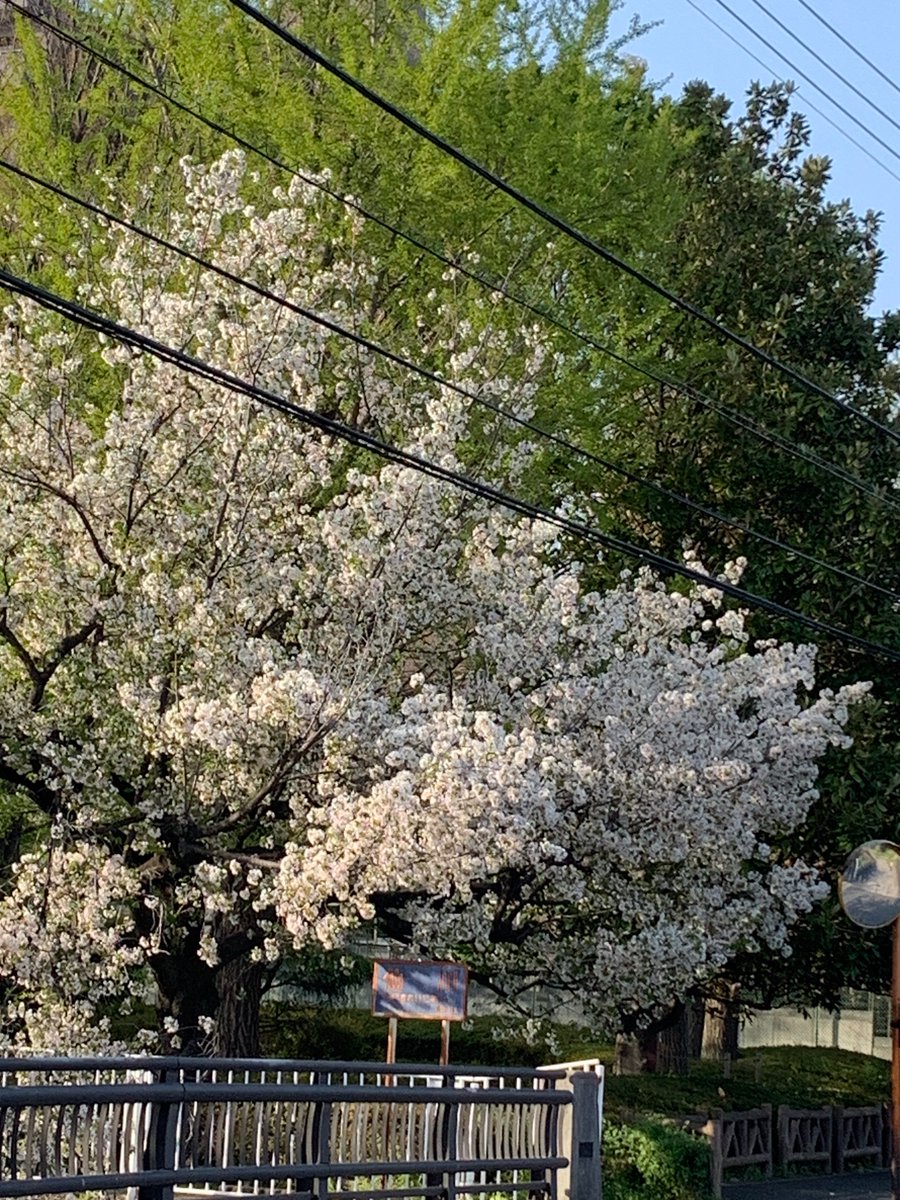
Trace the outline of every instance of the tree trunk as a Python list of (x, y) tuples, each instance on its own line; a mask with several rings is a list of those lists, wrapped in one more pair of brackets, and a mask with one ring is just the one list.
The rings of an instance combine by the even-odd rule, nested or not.
[(620, 1033), (616, 1036), (613, 1072), (616, 1075), (636, 1075), (641, 1073), (644, 1067), (644, 1059), (641, 1046), (637, 1036)]
[(157, 1012), (164, 1052), (199, 1055), (208, 1053), (208, 1036), (204, 1028), (208, 1021), (215, 1018), (218, 1005), (215, 971), (195, 954), (189, 951), (179, 954), (158, 955), (153, 963), (158, 989)]
[(690, 1033), (689, 1046), (690, 1058), (695, 1061), (701, 1057), (705, 1016), (705, 1000), (701, 997), (694, 996), (689, 1002), (690, 1011), (689, 1026)]
[(221, 962), (212, 967), (199, 957), (200, 929), (190, 929), (177, 950), (158, 954), (151, 960), (158, 987), (157, 1011), (163, 1051), (185, 1055), (228, 1057), (260, 1057), (260, 1007), (264, 981), (270, 968), (267, 964), (252, 960), (247, 936), (240, 934), (232, 937), (229, 944), (220, 944)]
[(665, 1073), (687, 1075), (689, 1070), (691, 1031), (691, 1014), (686, 1004), (678, 1002), (668, 1012), (645, 1027), (636, 1029), (634, 1024), (617, 1034), (613, 1072), (618, 1075), (631, 1075), (641, 1073)]
[(240, 1057), (249, 1058), (261, 1056), (260, 1028), (260, 1007), (263, 981), (266, 970), (265, 964), (253, 961), (248, 954), (244, 954), (220, 966), (216, 979), (218, 1001), (216, 1025), (212, 1041), (212, 1054), (218, 1057)]
[(657, 1037), (656, 1072), (683, 1076), (687, 1076), (689, 1072), (691, 1029), (691, 1007), (685, 1004), (678, 1005), (678, 1010), (673, 1020), (660, 1030)]
[(723, 1061), (737, 1056), (739, 1027), (738, 1012), (739, 985), (721, 980), (713, 994), (708, 997), (706, 1002), (701, 1057), (706, 1060)]

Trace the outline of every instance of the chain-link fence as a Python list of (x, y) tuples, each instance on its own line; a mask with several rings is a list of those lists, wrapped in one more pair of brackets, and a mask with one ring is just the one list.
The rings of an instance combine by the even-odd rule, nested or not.
[(842, 993), (840, 1010), (833, 1012), (819, 1008), (802, 1011), (787, 1008), (756, 1012), (742, 1023), (739, 1046), (743, 1049), (765, 1046), (794, 1045), (833, 1047), (889, 1059), (891, 1055), (890, 1024), (890, 997), (847, 989)]

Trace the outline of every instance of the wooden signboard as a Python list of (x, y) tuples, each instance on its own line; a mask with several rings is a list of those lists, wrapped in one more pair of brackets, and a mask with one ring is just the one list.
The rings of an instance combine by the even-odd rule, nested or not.
[(397, 1019), (440, 1020), (442, 1029), (440, 1065), (446, 1065), (449, 1058), (449, 1022), (465, 1020), (467, 1009), (468, 970), (464, 965), (446, 962), (402, 960), (375, 960), (372, 987), (372, 1015), (389, 1017), (388, 1040), (386, 1062), (396, 1062)]

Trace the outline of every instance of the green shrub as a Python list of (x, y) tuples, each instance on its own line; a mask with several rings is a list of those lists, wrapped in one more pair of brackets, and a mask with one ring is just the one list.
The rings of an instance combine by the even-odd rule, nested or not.
[(632, 1126), (606, 1121), (603, 1133), (603, 1176), (604, 1200), (707, 1200), (711, 1195), (709, 1148), (704, 1142), (688, 1133), (648, 1118)]
[[(387, 1021), (359, 1009), (334, 1009), (279, 1003), (265, 1006), (260, 1020), (264, 1054), (275, 1057), (379, 1062), (385, 1059)], [(559, 1048), (549, 1046), (540, 1039), (529, 1039), (524, 1031), (503, 1017), (483, 1016), (451, 1027), (450, 1062), (458, 1064), (488, 1066), (512, 1065), (526, 1067), (557, 1060)], [(417, 1063), (437, 1063), (440, 1051), (440, 1023), (436, 1021), (404, 1020), (399, 1022), (397, 1061)]]

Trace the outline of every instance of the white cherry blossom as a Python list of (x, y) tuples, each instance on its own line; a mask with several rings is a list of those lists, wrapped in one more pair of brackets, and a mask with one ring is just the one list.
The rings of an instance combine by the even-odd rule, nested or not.
[[(510, 516), (401, 466), (384, 465), (172, 367), (94, 338), (21, 300), (8, 304), (0, 351), (4, 396), (0, 429), (0, 784), (31, 799), (38, 841), (15, 865), (0, 910), (0, 973), (7, 983), (6, 1044), (90, 1050), (110, 1040), (106, 1016), (125, 999), (159, 997), (161, 1029), (173, 1046), (209, 1035), (225, 965), (273, 962), (289, 942), (336, 945), (372, 918), (425, 952), (463, 954), (502, 991), (542, 977), (578, 993), (613, 1027), (623, 1012), (666, 1003), (748, 946), (788, 951), (790, 923), (822, 894), (823, 884), (803, 862), (778, 862), (768, 845), (802, 821), (816, 797), (816, 763), (829, 745), (844, 745), (847, 708), (863, 689), (815, 695), (813, 647), (748, 643), (741, 612), (722, 609), (715, 589), (674, 590), (642, 571), (602, 594), (589, 585), (593, 561), (573, 562), (551, 527)], [(516, 485), (530, 455), (454, 392), (389, 368), (301, 317), (119, 232), (104, 232), (84, 299), (142, 331), (449, 465)], [(232, 153), (207, 168), (185, 164), (186, 200), (167, 232), (225, 267), (348, 325), (366, 325), (380, 269), (354, 247), (354, 228), (324, 224), (315, 192), (297, 182), (257, 209), (246, 202), (243, 159)], [(526, 414), (555, 367), (534, 328), (515, 336), (492, 327), (489, 306), (468, 323), (436, 298), (419, 316), (430, 357), (461, 382)]]

